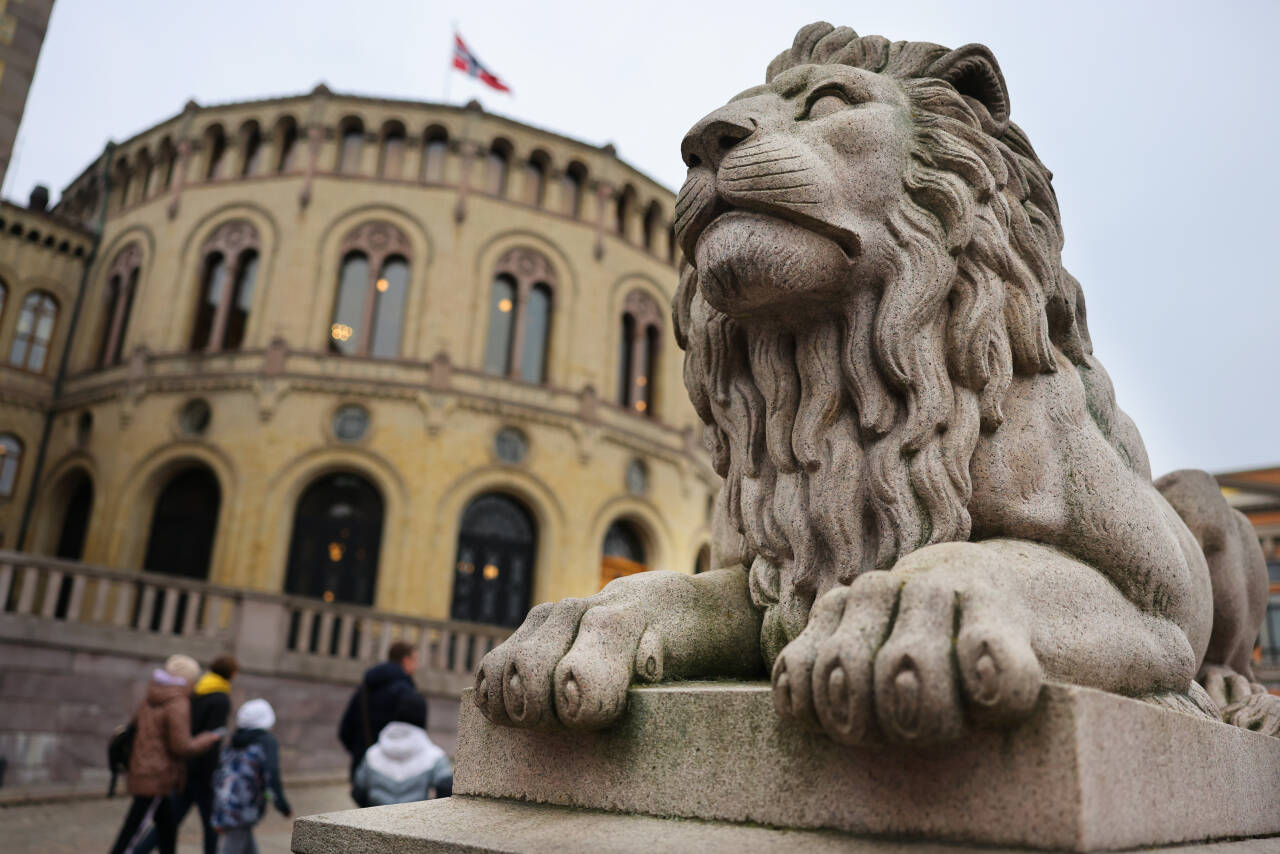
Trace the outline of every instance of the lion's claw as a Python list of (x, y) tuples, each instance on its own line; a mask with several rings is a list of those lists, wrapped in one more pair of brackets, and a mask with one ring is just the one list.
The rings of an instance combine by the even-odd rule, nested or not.
[(998, 608), (998, 599), (988, 590), (956, 574), (872, 572), (859, 577), (851, 586), (830, 591), (815, 604), (814, 614), (804, 632), (783, 650), (774, 666), (774, 704), (780, 716), (820, 728), (839, 743), (861, 745), (889, 742), (923, 744), (953, 741), (963, 733), (966, 720), (992, 723), (1016, 720), (1031, 712), (1044, 676), (1030, 645), (1029, 634), (1019, 620)]

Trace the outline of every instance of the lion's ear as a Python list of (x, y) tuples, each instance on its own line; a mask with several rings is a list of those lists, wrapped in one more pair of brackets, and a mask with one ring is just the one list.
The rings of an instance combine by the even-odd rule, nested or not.
[(997, 137), (1007, 129), (1010, 113), (1009, 94), (1003, 75), (994, 56), (988, 48), (979, 44), (969, 44), (946, 53), (930, 65), (923, 76), (933, 77), (947, 81), (963, 96), (982, 105), (991, 121), (993, 127), (983, 128)]

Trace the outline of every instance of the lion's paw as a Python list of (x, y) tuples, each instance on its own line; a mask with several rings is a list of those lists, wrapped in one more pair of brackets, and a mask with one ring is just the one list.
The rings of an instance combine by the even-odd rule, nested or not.
[(1223, 711), (1223, 720), (1232, 725), (1271, 736), (1280, 737), (1280, 696), (1267, 693), (1254, 693), (1226, 707)]
[(476, 675), (474, 701), (492, 723), (535, 729), (554, 729), (563, 726), (582, 729), (597, 729), (615, 722), (625, 710), (628, 688), (633, 681), (656, 682), (662, 677), (662, 644), (649, 633), (638, 608), (620, 604), (606, 593), (586, 599), (568, 599), (535, 607), (515, 634), (484, 656)]
[(1219, 708), (1224, 708), (1246, 699), (1257, 691), (1248, 678), (1229, 667), (1217, 664), (1205, 664), (1197, 677), (1198, 681)]
[(779, 654), (773, 669), (773, 698), (779, 715), (822, 729), (838, 742), (859, 745), (886, 743), (930, 744), (955, 740), (964, 730), (966, 719), (981, 723), (1013, 722), (1028, 715), (1035, 703), (1044, 676), (1032, 650), (1027, 629), (1002, 610), (999, 597), (983, 585), (950, 574), (871, 572), (856, 579), (850, 586), (830, 590), (816, 602), (805, 630)]

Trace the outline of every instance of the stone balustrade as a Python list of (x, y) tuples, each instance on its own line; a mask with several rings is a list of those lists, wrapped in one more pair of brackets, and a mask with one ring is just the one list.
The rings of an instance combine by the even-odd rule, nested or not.
[(429, 694), (455, 696), (471, 682), (481, 656), (511, 633), (505, 628), (394, 615), (373, 609), (230, 588), (163, 574), (116, 570), (10, 551), (0, 551), (0, 640), (152, 658), (179, 648), (206, 662), (222, 652), (235, 655), (244, 671), (265, 676), (286, 676), (354, 683), (371, 663), (385, 658), (390, 643), (405, 639), (419, 649), (418, 685)]

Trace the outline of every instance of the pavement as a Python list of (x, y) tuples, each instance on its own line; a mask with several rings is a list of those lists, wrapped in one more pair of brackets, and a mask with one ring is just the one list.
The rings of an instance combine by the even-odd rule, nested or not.
[[(110, 799), (103, 797), (0, 806), (0, 851), (10, 854), (104, 854), (113, 844), (130, 802), (126, 795)], [(286, 792), (296, 817), (353, 808), (347, 784), (306, 785), (289, 788), (286, 779)], [(255, 837), (261, 854), (289, 854), (292, 822), (269, 807), (269, 814), (255, 829)], [(198, 813), (193, 809), (180, 827), (178, 854), (201, 854), (201, 836)]]

